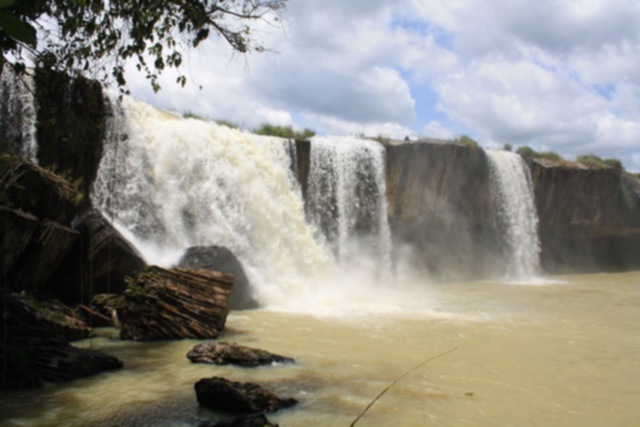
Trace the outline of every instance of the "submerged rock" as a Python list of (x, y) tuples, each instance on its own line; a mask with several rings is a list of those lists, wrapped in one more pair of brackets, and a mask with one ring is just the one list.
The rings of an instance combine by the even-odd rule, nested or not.
[(264, 414), (249, 414), (251, 415), (246, 415), (236, 418), (229, 422), (206, 422), (200, 423), (198, 427), (278, 427), (278, 424), (274, 424), (269, 421)]
[(158, 340), (192, 338), (200, 339), (217, 337), (219, 331), (223, 330), (229, 310), (229, 297), (233, 283), (233, 276), (211, 270), (164, 269), (153, 266), (139, 273), (129, 280), (129, 286), (123, 297), (121, 339), (142, 340)]
[(261, 387), (260, 385), (253, 383), (246, 383), (230, 381), (224, 378), (218, 377), (200, 379), (195, 385), (195, 389), (198, 402), (202, 405), (212, 409), (228, 412), (243, 413), (249, 414), (263, 412), (270, 412), (285, 408), (291, 407), (298, 402), (292, 398), (280, 398), (274, 393)]
[(232, 364), (247, 367), (253, 367), (278, 363), (292, 363), (296, 361), (291, 358), (270, 353), (264, 350), (247, 347), (232, 343), (212, 341), (208, 341), (194, 347), (186, 356), (194, 363), (204, 363), (222, 365)]
[(177, 266), (181, 268), (192, 269), (210, 269), (232, 274), (235, 278), (233, 292), (231, 293), (230, 308), (235, 310), (255, 308), (258, 306), (257, 301), (253, 298), (250, 288), (250, 283), (244, 271), (242, 264), (230, 250), (223, 246), (214, 246), (200, 246), (188, 248), (181, 258)]

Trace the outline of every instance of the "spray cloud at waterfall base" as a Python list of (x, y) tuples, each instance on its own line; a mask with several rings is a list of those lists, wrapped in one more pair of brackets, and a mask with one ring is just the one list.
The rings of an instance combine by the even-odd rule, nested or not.
[[(387, 281), (380, 280), (388, 262), (389, 236), (384, 203), (384, 164), (382, 147), (372, 141), (320, 140), (318, 144), (324, 154), (334, 153), (336, 161), (346, 164), (335, 179), (338, 184), (332, 194), (340, 199), (338, 204), (340, 229), (335, 239), (322, 237), (318, 222), (308, 225), (300, 188), (291, 170), (292, 148), (290, 141), (241, 132), (206, 121), (182, 118), (126, 98), (122, 101), (121, 114), (115, 115), (93, 194), (94, 202), (142, 252), (148, 262), (168, 266), (174, 264), (186, 248), (198, 245), (225, 245), (242, 261), (252, 284), (253, 295), (263, 306), (308, 309), (312, 307), (336, 307), (368, 300), (387, 301), (395, 292)], [(349, 251), (361, 251), (363, 242), (376, 253), (376, 257), (347, 255)], [(356, 233), (356, 216), (362, 211), (367, 221), (365, 233)], [(321, 172), (312, 171), (310, 191), (314, 191), (314, 183), (324, 178)], [(363, 169), (344, 179), (356, 159)], [(355, 209), (348, 204), (365, 204), (367, 209)], [(362, 180), (368, 188), (363, 188), (356, 180)], [(358, 191), (360, 198), (346, 193)]]

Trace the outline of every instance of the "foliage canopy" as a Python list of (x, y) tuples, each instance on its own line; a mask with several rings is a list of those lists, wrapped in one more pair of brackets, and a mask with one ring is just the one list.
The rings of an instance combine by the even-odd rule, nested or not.
[[(66, 71), (76, 75), (90, 72), (104, 79), (113, 78), (121, 89), (126, 87), (125, 62), (133, 59), (138, 70), (145, 73), (155, 91), (160, 89), (158, 77), (167, 68), (179, 68), (188, 49), (197, 46), (213, 34), (222, 37), (234, 51), (242, 53), (266, 50), (251, 33), (252, 24), (259, 19), (277, 22), (287, 0), (67, 0), (61, 1), (39, 0), (0, 0), (0, 65), (9, 62), (17, 72), (25, 70), (25, 60), (30, 59), (38, 65)], [(176, 82), (184, 86), (187, 78), (180, 72)]]

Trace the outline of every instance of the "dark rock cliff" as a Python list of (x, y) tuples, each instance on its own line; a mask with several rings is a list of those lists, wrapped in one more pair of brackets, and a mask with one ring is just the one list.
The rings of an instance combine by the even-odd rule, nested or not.
[(388, 145), (386, 152), (387, 191), (389, 220), (396, 255), (409, 256), (414, 267), (425, 267), (427, 272), (436, 279), (454, 280), (475, 277), (483, 277), (500, 268), (501, 251), (495, 230), (495, 217), (489, 183), (489, 165), (484, 151), (452, 143), (413, 142)]
[(560, 165), (534, 159), (530, 164), (534, 188), (536, 206), (539, 217), (539, 235), (542, 247), (541, 260), (544, 270), (552, 273), (575, 272), (615, 271), (640, 268), (640, 178), (613, 168), (590, 168), (580, 165)]

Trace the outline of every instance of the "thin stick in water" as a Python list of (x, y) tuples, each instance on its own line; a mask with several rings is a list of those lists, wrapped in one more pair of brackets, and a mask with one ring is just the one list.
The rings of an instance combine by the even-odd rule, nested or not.
[(451, 353), (458, 349), (456, 347), (432, 357), (430, 357), (411, 368), (398, 377), (388, 386), (378, 394), (358, 416), (349, 427), (354, 427), (356, 424), (375, 403), (379, 399), (398, 382), (410, 373), (419, 368), (425, 364), (438, 358), (442, 357)]

